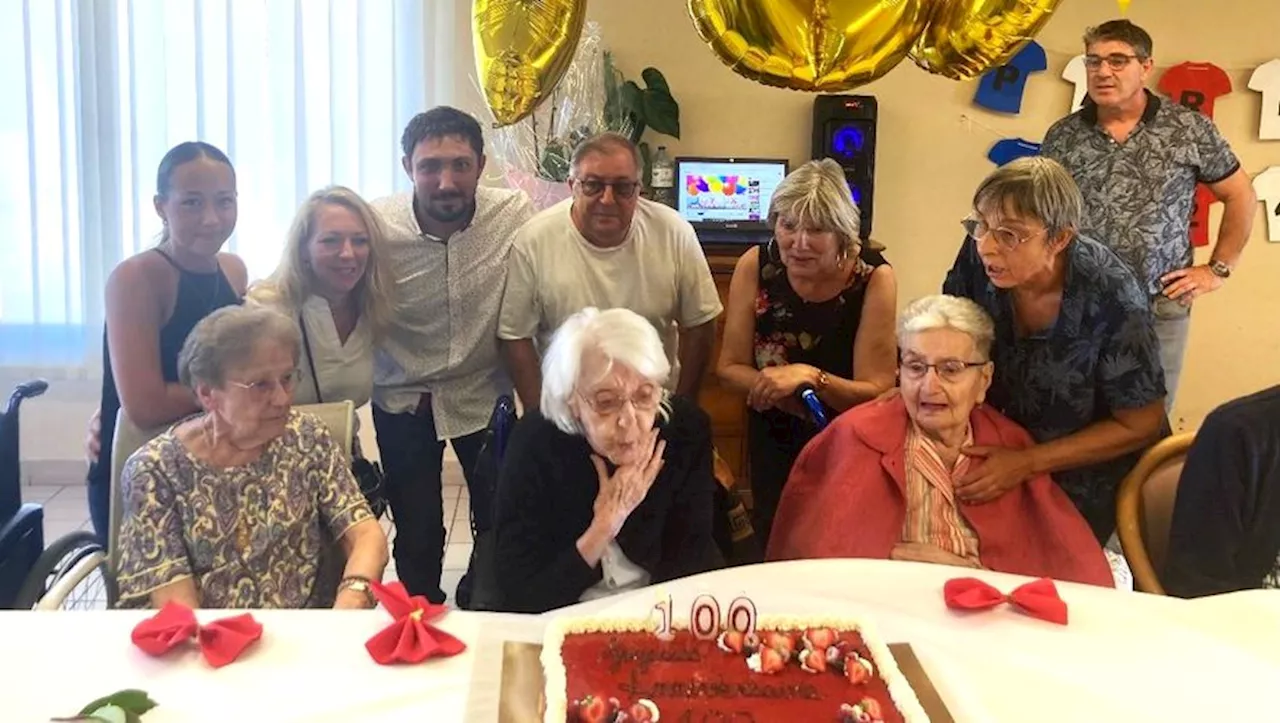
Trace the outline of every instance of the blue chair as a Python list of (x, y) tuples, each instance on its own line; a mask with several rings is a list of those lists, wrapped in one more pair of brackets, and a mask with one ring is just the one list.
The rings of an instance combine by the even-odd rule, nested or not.
[(23, 504), (21, 490), (19, 411), (22, 401), (43, 394), (48, 388), (47, 381), (35, 380), (18, 386), (9, 398), (6, 409), (0, 413), (0, 609), (12, 607), (26, 578), (44, 549), (43, 528), (43, 508), (37, 504)]

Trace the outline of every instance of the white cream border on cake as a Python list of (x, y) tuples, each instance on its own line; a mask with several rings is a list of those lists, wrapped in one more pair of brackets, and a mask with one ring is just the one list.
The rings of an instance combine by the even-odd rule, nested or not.
[[(831, 628), (841, 632), (856, 632), (860, 635), (870, 654), (878, 676), (885, 681), (889, 694), (906, 723), (929, 723), (929, 718), (910, 684), (899, 668), (894, 657), (874, 626), (858, 618), (835, 616), (760, 616), (756, 629), (764, 631), (783, 630), (802, 631), (813, 628)], [(567, 676), (560, 653), (565, 637), (572, 634), (599, 633), (653, 632), (653, 621), (645, 619), (591, 618), (555, 618), (547, 626), (540, 658), (546, 680), (546, 709), (543, 723), (564, 723), (567, 712)], [(672, 627), (677, 630), (687, 630), (687, 624), (676, 624)], [(851, 700), (836, 703), (857, 703)]]

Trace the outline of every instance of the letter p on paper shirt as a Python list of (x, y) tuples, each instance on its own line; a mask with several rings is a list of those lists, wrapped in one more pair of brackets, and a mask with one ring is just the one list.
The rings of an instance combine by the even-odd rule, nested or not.
[(975, 104), (994, 111), (1014, 114), (1019, 113), (1027, 80), (1031, 73), (1047, 70), (1047, 61), (1044, 49), (1032, 40), (1005, 65), (994, 68), (982, 76), (974, 100)]

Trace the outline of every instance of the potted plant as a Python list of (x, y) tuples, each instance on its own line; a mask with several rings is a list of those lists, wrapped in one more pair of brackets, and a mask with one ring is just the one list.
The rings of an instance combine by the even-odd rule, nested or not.
[[(664, 75), (654, 67), (646, 67), (640, 75), (645, 87), (625, 78), (613, 63), (611, 54), (605, 52), (604, 57), (604, 85), (605, 93), (604, 130), (617, 132), (627, 136), (639, 147), (643, 161), (642, 180), (647, 189), (650, 180), (651, 152), (649, 144), (641, 139), (647, 129), (679, 139), (680, 135), (679, 105), (672, 95)], [(538, 176), (549, 181), (563, 182), (569, 177), (571, 153), (577, 145), (598, 131), (587, 126), (579, 126), (562, 138), (552, 136), (542, 140), (535, 134), (534, 143), (542, 145), (538, 151)], [(554, 127), (555, 100), (553, 96), (551, 122)]]

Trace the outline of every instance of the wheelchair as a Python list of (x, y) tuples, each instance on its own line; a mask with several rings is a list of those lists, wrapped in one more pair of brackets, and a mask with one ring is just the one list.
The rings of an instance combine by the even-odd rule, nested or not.
[(48, 382), (35, 380), (19, 385), (13, 392), (4, 411), (0, 413), (0, 520), (5, 520), (0, 529), (0, 608), (31, 609), (89, 608), (100, 607), (102, 601), (108, 598), (106, 579), (100, 574), (94, 575), (105, 559), (104, 550), (94, 534), (87, 531), (72, 532), (45, 547), (43, 530), (44, 514), (41, 505), (21, 502), (21, 471), (19, 457), (19, 408), (24, 400), (39, 396), (48, 389)]

